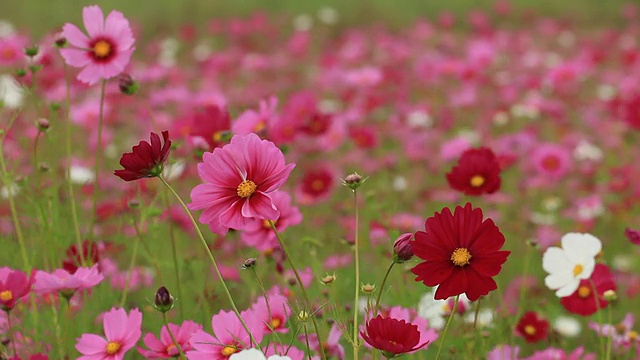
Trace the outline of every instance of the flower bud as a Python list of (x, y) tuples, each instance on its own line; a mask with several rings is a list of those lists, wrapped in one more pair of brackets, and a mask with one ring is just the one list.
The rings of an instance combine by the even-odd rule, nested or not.
[(25, 55), (31, 58), (35, 57), (38, 54), (39, 50), (38, 46), (36, 45), (33, 46), (25, 48), (24, 53), (25, 51)]
[(399, 236), (395, 241), (393, 247), (393, 260), (397, 263), (401, 263), (410, 260), (414, 254), (412, 248), (411, 240), (414, 234), (411, 233), (406, 233)]
[(26, 70), (21, 68), (22, 69), (17, 69), (15, 72), (15, 76), (19, 78), (25, 77), (27, 75), (27, 71)]
[(118, 82), (119, 88), (122, 93), (127, 95), (131, 95), (135, 94), (138, 90), (139, 88), (139, 84), (133, 80), (133, 78), (128, 74), (121, 74), (118, 78)]
[(616, 290), (606, 290), (603, 294), (603, 299), (609, 302), (617, 300), (617, 295), (615, 291)]
[(301, 310), (298, 314), (298, 319), (302, 322), (307, 322), (310, 316), (310, 314), (304, 310)]
[(354, 172), (354, 173), (347, 175), (344, 180), (342, 180), (343, 185), (346, 186), (355, 191), (361, 185), (366, 181), (366, 178), (362, 178), (362, 176), (357, 173)]
[(140, 204), (139, 200), (135, 199), (132, 199), (128, 201), (128, 207), (131, 208), (136, 208), (140, 206)]
[(242, 267), (244, 269), (250, 269), (254, 267), (257, 263), (257, 259), (255, 258), (248, 258), (243, 262)]
[(67, 43), (67, 39), (61, 34), (63, 33), (59, 33), (54, 36), (54, 45), (59, 48), (63, 48), (66, 47)]
[(335, 274), (329, 275), (328, 273), (327, 275), (320, 279), (320, 280), (324, 285), (328, 285), (334, 282), (336, 279), (337, 278)]
[(368, 284), (361, 284), (361, 291), (366, 294), (370, 294), (374, 292), (375, 292), (375, 285), (370, 284), (366, 283)]
[(172, 309), (174, 305), (174, 298), (169, 292), (166, 287), (162, 286), (157, 291), (155, 295), (155, 309), (161, 312), (164, 313)]
[(50, 125), (49, 121), (47, 119), (43, 118), (39, 118), (36, 122), (37, 127), (40, 132), (43, 132), (49, 129)]

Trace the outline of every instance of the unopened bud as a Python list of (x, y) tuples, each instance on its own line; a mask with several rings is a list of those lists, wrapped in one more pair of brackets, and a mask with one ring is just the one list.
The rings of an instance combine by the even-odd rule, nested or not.
[(128, 74), (121, 74), (118, 78), (118, 82), (119, 88), (122, 93), (127, 95), (131, 95), (135, 94), (138, 90), (139, 88), (139, 84), (133, 80), (133, 78)]
[(128, 207), (131, 208), (136, 208), (140, 206), (140, 202), (136, 199), (132, 199), (128, 201)]
[(42, 172), (48, 172), (50, 170), (50, 166), (48, 164), (43, 162), (44, 163), (39, 163), (38, 168), (39, 171)]
[(39, 50), (38, 46), (36, 45), (33, 46), (25, 48), (24, 53), (25, 51), (25, 55), (31, 58), (35, 57), (38, 54)]
[(414, 234), (411, 233), (406, 233), (399, 236), (394, 243), (393, 248), (393, 260), (397, 263), (401, 263), (410, 260), (414, 254), (412, 248), (411, 240)]
[(174, 298), (169, 292), (166, 287), (162, 286), (157, 291), (155, 297), (155, 308), (159, 311), (164, 313), (172, 309), (174, 305)]
[(19, 78), (26, 76), (27, 73), (25, 69), (17, 69), (15, 72), (15, 76)]
[(66, 47), (67, 43), (67, 39), (61, 34), (63, 33), (59, 33), (54, 36), (54, 42), (55, 46), (59, 48), (63, 48)]
[(361, 291), (366, 294), (370, 294), (374, 292), (375, 292), (375, 285), (370, 284), (366, 283), (368, 284), (362, 284), (361, 287)]
[(609, 302), (617, 300), (617, 295), (615, 291), (616, 290), (606, 290), (603, 294), (603, 299)]
[(348, 187), (353, 190), (355, 190), (366, 181), (366, 178), (362, 178), (362, 176), (357, 173), (354, 173), (347, 175), (344, 180), (342, 180), (343, 185), (347, 186)]
[(304, 310), (301, 310), (298, 314), (298, 319), (303, 322), (304, 322), (308, 321), (310, 314)]
[(328, 273), (327, 275), (320, 279), (320, 280), (324, 285), (328, 285), (334, 282), (336, 279), (337, 278), (335, 274), (329, 275)]
[(257, 259), (255, 258), (248, 258), (243, 262), (242, 267), (244, 269), (250, 269), (254, 267), (257, 263)]
[(47, 119), (43, 118), (39, 118), (36, 122), (37, 127), (39, 131), (43, 132), (50, 128), (50, 123)]

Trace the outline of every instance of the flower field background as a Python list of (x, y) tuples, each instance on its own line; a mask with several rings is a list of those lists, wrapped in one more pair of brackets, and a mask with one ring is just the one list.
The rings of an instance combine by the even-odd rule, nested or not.
[(640, 6), (625, 2), (541, 1), (534, 9), (525, 1), (500, 1), (477, 8), (469, 1), (400, 6), (379, 0), (364, 2), (279, 2), (266, 7), (262, 2), (159, 2), (153, 7), (123, 0), (85, 4), (28, 1), (3, 4), (0, 38), (0, 359), (355, 359), (630, 359), (640, 359), (640, 341), (634, 321), (640, 314), (639, 140), (640, 120)]

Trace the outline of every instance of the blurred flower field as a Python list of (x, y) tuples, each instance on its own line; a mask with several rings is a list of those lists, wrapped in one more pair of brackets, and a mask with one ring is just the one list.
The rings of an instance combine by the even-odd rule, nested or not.
[[(10, 4), (0, 29), (0, 359), (292, 359), (628, 359), (639, 359), (640, 253), (640, 163), (640, 6), (631, 3), (585, 4), (568, 13), (571, 4), (545, 3), (534, 9), (516, 1), (498, 1), (478, 10), (461, 0), (449, 8), (432, 4), (427, 17), (411, 7), (392, 9), (375, 0), (366, 5), (328, 3), (320, 7), (284, 2), (270, 9), (219, 4), (216, 17), (200, 2), (162, 3), (147, 12), (127, 3), (85, 4), (47, 17), (48, 5)], [(158, 14), (174, 11), (175, 17), (159, 20)]]

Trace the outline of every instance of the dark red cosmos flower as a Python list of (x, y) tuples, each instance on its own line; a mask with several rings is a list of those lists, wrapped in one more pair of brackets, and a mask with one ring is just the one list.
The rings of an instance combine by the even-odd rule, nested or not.
[(636, 245), (640, 245), (640, 231), (628, 228), (626, 228), (625, 231), (625, 235), (630, 242)]
[[(587, 316), (591, 315), (598, 311), (598, 306), (602, 309), (606, 307), (608, 303), (604, 298), (604, 292), (608, 290), (616, 290), (616, 286), (612, 275), (608, 267), (603, 264), (596, 264), (590, 280), (581, 280), (578, 289), (572, 295), (561, 298), (561, 303), (567, 311), (578, 315)], [(596, 299), (591, 281), (595, 284), (595, 288), (598, 294), (598, 300), (599, 304), (596, 303)]]
[(81, 265), (84, 259), (85, 266), (89, 267), (100, 262), (100, 252), (96, 243), (84, 240), (82, 244), (82, 255), (80, 252), (77, 245), (74, 244), (69, 247), (66, 252), (67, 259), (63, 260), (62, 268), (71, 274), (74, 274)]
[(491, 194), (499, 190), (501, 184), (500, 173), (501, 169), (499, 160), (490, 148), (483, 147), (466, 150), (460, 157), (457, 165), (452, 168), (450, 172), (446, 174), (447, 181), (453, 189), (463, 192), (468, 195), (478, 196), (484, 193)]
[(147, 177), (158, 177), (162, 172), (164, 167), (164, 163), (167, 159), (169, 155), (171, 144), (169, 137), (168, 131), (162, 131), (163, 140), (162, 142), (158, 134), (152, 132), (150, 135), (150, 143), (146, 141), (140, 141), (139, 144), (132, 148), (132, 152), (123, 154), (119, 163), (125, 170), (115, 170), (114, 174), (122, 179), (126, 181), (132, 181)]
[(417, 325), (409, 323), (404, 320), (400, 320), (393, 318), (378, 316), (369, 320), (366, 324), (366, 332), (360, 332), (360, 334), (369, 345), (381, 351), (385, 357), (390, 358), (402, 354), (415, 351), (427, 345), (428, 341), (418, 346), (420, 339), (420, 332)]
[(532, 311), (528, 311), (521, 318), (516, 326), (516, 333), (524, 338), (527, 342), (534, 343), (546, 339), (548, 335), (549, 322), (543, 318), (539, 317), (537, 313)]
[(471, 203), (467, 203), (464, 208), (457, 206), (453, 215), (449, 208), (444, 208), (441, 213), (436, 213), (425, 221), (425, 231), (416, 231), (412, 245), (414, 255), (426, 261), (415, 266), (411, 271), (417, 275), (416, 281), (421, 281), (426, 285), (431, 287), (439, 284), (434, 299), (444, 299), (464, 293), (472, 302), (498, 287), (492, 277), (498, 274), (511, 251), (500, 251), (505, 241), (504, 236), (491, 219), (484, 220), (481, 208), (472, 209)]

